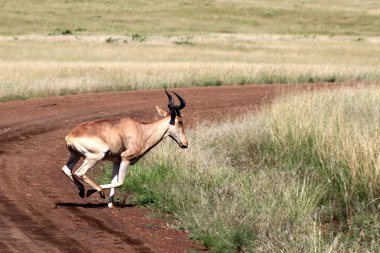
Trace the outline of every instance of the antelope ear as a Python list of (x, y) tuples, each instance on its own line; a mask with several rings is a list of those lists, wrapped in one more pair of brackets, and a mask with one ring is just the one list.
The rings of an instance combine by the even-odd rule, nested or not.
[(156, 106), (156, 108), (158, 112), (162, 117), (166, 117), (169, 113), (165, 110), (158, 106)]

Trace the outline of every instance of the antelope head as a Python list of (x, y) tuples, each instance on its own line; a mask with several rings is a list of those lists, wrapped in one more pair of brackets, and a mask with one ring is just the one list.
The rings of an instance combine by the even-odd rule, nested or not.
[(175, 92), (173, 92), (176, 96), (178, 99), (180, 103), (180, 105), (175, 105), (173, 98), (165, 89), (165, 91), (168, 97), (169, 102), (168, 103), (168, 107), (169, 111), (167, 111), (157, 106), (156, 107), (159, 113), (162, 117), (168, 117), (168, 119), (170, 115), (170, 119), (169, 123), (170, 125), (166, 135), (167, 136), (171, 137), (174, 141), (176, 141), (181, 148), (187, 148), (188, 146), (188, 142), (185, 133), (184, 129), (183, 120), (180, 111), (181, 110), (185, 107), (185, 100), (179, 95)]

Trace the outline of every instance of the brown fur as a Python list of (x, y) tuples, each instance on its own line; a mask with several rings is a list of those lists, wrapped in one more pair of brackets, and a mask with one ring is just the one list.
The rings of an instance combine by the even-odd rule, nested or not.
[[(83, 152), (75, 143), (75, 139), (84, 138), (108, 147), (103, 159), (108, 159), (119, 156), (123, 160), (132, 160), (141, 157), (161, 140), (169, 129), (170, 116), (166, 116), (165, 118), (149, 123), (141, 123), (129, 118), (125, 118), (114, 121), (94, 121), (81, 124), (74, 128), (66, 137), (66, 144), (68, 148), (84, 156)], [(187, 142), (182, 127), (182, 118), (178, 117), (177, 122), (175, 127), (181, 128), (183, 135), (183, 141), (186, 146)], [(86, 145), (86, 150), (90, 152), (98, 152), (96, 149)]]
[[(115, 188), (121, 186), (123, 183), (127, 172), (128, 166), (135, 163), (150, 150), (160, 142), (164, 137), (169, 136), (177, 142), (181, 148), (187, 148), (188, 144), (179, 112), (175, 115), (171, 110), (171, 115), (164, 109), (157, 107), (158, 111), (163, 118), (151, 123), (141, 123), (129, 118), (125, 118), (118, 120), (109, 121), (105, 120), (101, 121), (94, 121), (81, 124), (74, 128), (66, 137), (66, 145), (70, 152), (70, 158), (62, 170), (71, 181), (78, 187), (80, 196), (85, 198), (84, 186), (79, 179), (91, 186), (93, 188), (88, 190), (86, 196), (89, 196), (97, 191), (104, 197), (104, 189), (110, 189), (110, 198), (109, 207), (113, 207), (113, 198)], [(112, 180), (110, 184), (99, 185), (87, 176), (86, 172), (94, 166), (99, 161), (105, 159), (114, 161), (112, 176)], [(74, 166), (79, 160), (81, 156), (84, 158), (83, 164), (73, 173)]]

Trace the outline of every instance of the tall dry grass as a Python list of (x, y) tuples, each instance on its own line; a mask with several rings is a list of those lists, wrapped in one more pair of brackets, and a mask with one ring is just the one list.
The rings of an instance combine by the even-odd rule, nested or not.
[(172, 213), (177, 219), (176, 228), (188, 230), (193, 238), (199, 239), (216, 252), (375, 252), (379, 250), (379, 211), (380, 207), (379, 164), (380, 144), (379, 140), (380, 100), (380, 89), (378, 85), (370, 87), (351, 88), (301, 94), (280, 99), (257, 115), (250, 115), (216, 126), (200, 126), (190, 132), (190, 149), (181, 151), (172, 141), (166, 141), (130, 170), (124, 189), (134, 192), (133, 203), (148, 204), (162, 211)]
[(379, 45), (380, 41), (378, 37), (366, 37), (359, 41), (354, 37), (331, 37), (325, 36), (311, 37), (280, 35), (211, 34), (206, 36), (148, 37), (143, 41), (137, 41), (129, 37), (116, 37), (109, 41), (107, 36), (62, 37), (26, 36), (15, 39), (8, 37), (0, 38), (0, 101), (89, 92), (154, 88), (242, 84), (273, 83), (330, 82), (353, 80), (376, 80), (380, 79), (379, 61), (380, 49)]

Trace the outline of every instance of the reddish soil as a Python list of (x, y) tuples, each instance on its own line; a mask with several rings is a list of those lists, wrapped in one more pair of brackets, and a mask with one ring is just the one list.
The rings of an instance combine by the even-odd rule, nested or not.
[[(67, 159), (68, 153), (64, 145), (64, 136), (78, 123), (91, 120), (131, 117), (146, 121), (154, 119), (156, 114), (155, 105), (165, 106), (168, 102), (163, 90), (102, 93), (0, 103), (0, 252), (7, 252), (186, 252), (190, 250), (207, 251), (201, 244), (192, 242), (186, 233), (177, 231), (168, 225), (171, 220), (160, 218), (153, 218), (149, 209), (131, 206), (111, 209), (107, 208), (104, 202), (94, 199), (81, 199), (78, 195), (76, 187), (65, 177), (61, 170)], [(187, 106), (182, 113), (187, 125), (192, 125), (205, 120), (216, 121), (229, 115), (257, 110), (263, 104), (272, 101), (274, 97), (291, 91), (308, 89), (312, 87), (329, 87), (328, 83), (316, 86), (284, 86), (279, 85), (261, 86), (242, 86), (175, 89), (187, 100)]]

